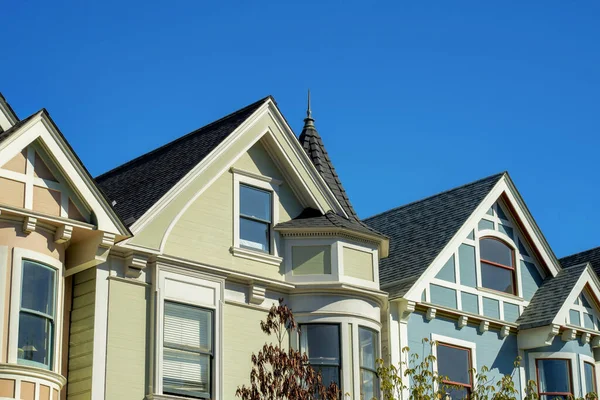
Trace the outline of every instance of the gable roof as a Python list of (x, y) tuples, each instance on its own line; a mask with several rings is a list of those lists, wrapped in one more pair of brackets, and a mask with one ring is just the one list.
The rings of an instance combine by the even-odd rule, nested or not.
[(178, 182), (248, 118), (272, 96), (268, 96), (152, 151), (136, 158), (97, 177), (96, 181), (109, 199), (116, 202), (113, 207), (129, 227), (158, 201)]
[(328, 186), (335, 196), (349, 218), (358, 220), (358, 217), (352, 205), (337, 173), (325, 148), (322, 140), (314, 125), (314, 119), (311, 117), (310, 104), (307, 113), (307, 118), (305, 118), (305, 124), (299, 138), (300, 143), (313, 164)]
[(391, 299), (403, 296), (426, 270), (470, 216), (503, 176), (503, 172), (438, 194), (370, 217), (363, 220), (367, 225), (390, 238), (390, 257), (381, 260), (379, 270), (381, 289), (389, 292)]
[(561, 258), (559, 261), (563, 268), (569, 268), (576, 265), (584, 263), (589, 263), (596, 274), (600, 276), (600, 247), (596, 247), (585, 251)]
[(528, 329), (552, 324), (555, 318), (583, 273), (587, 269), (587, 264), (583, 263), (572, 267), (563, 269), (554, 277), (547, 278), (536, 292), (521, 316), (516, 321), (519, 325), (519, 329)]
[(48, 112), (44, 109), (34, 113), (22, 120), (20, 120), (14, 125), (10, 128), (5, 131), (0, 133), (0, 143), (7, 139), (20, 129), (23, 126), (32, 119), (38, 115), (42, 114), (44, 112)]

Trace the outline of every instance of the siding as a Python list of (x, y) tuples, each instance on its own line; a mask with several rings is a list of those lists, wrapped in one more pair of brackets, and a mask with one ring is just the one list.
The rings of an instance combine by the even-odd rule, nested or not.
[(459, 248), (459, 257), (460, 279), (461, 284), (467, 286), (472, 287), (476, 287), (475, 247), (465, 244), (461, 244)]
[(147, 305), (150, 290), (145, 286), (114, 280), (110, 280), (109, 287), (108, 326), (106, 380), (106, 399), (143, 399), (145, 395), (146, 383), (147, 329), (148, 314)]
[(66, 389), (69, 400), (78, 400), (91, 399), (91, 394), (93, 354), (94, 323), (96, 274), (96, 268), (91, 268), (87, 270), (74, 275), (73, 299), (69, 337), (69, 358), (68, 381)]
[(453, 254), (450, 258), (438, 273), (436, 276), (437, 279), (445, 280), (446, 281), (455, 283), (456, 281), (455, 270), (454, 255)]
[(344, 274), (347, 276), (365, 280), (374, 281), (373, 270), (373, 255), (370, 253), (358, 250), (352, 248), (344, 247), (343, 250)]
[(455, 309), (457, 308), (456, 290), (432, 284), (430, 286), (430, 297), (431, 303), (436, 304)]
[(499, 301), (494, 299), (483, 297), (483, 313), (485, 316), (497, 319), (500, 319), (499, 308)]
[(320, 275), (327, 274), (331, 274), (331, 246), (292, 246), (292, 275), (312, 275), (316, 274)]
[(252, 353), (257, 354), (264, 344), (268, 342), (270, 338), (260, 328), (260, 321), (265, 319), (268, 313), (268, 310), (259, 310), (247, 307), (230, 304), (225, 304), (223, 308), (224, 328), (223, 346), (224, 350), (224, 356), (223, 363), (224, 367), (223, 398), (226, 400), (232, 400), (236, 399), (235, 394), (237, 387), (244, 384), (248, 385), (250, 373), (252, 367), (251, 360)]
[(541, 285), (543, 280), (539, 273), (537, 269), (533, 264), (528, 262), (520, 261), (521, 276), (522, 290), (523, 296), (525, 300), (531, 300), (533, 296), (537, 290)]

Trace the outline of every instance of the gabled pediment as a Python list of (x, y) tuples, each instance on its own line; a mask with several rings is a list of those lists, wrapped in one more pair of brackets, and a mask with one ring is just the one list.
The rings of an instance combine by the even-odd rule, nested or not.
[(112, 209), (60, 132), (45, 110), (41, 111), (19, 122), (3, 133), (0, 143), (0, 184), (10, 189), (0, 191), (0, 207), (3, 213), (19, 213), (23, 210), (39, 219), (75, 225), (80, 224), (92, 226), (101, 231), (108, 232), (121, 238), (129, 236), (129, 232)]

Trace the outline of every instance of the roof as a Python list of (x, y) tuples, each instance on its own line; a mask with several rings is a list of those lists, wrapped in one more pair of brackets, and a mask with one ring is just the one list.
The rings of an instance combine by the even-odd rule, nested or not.
[(587, 267), (586, 263), (561, 270), (554, 278), (547, 278), (536, 292), (530, 302), (516, 322), (519, 324), (519, 329), (528, 329), (547, 325), (551, 324), (558, 313), (580, 277)]
[(1, 133), (0, 134), (0, 143), (7, 139), (8, 138), (34, 117), (39, 114), (43, 112), (45, 112), (45, 108), (34, 113), (22, 120), (20, 120), (14, 125), (5, 131)]
[(341, 205), (348, 217), (358, 220), (358, 217), (352, 205), (337, 173), (325, 148), (322, 140), (314, 125), (314, 120), (311, 116), (310, 107), (309, 103), (309, 107), (305, 124), (299, 138), (300, 143), (315, 167), (322, 177)]
[(367, 225), (390, 238), (390, 256), (382, 260), (379, 267), (381, 288), (389, 292), (391, 299), (403, 296), (426, 270), (440, 253), (505, 173), (503, 172), (482, 179), (379, 214), (363, 220)]
[(113, 207), (129, 227), (158, 201), (190, 171), (210, 153), (271, 97), (268, 96), (262, 99), (156, 149), (132, 160), (97, 177), (96, 182), (110, 200), (116, 202)]
[(361, 233), (383, 237), (386, 237), (358, 220), (345, 218), (337, 214), (331, 210), (323, 214), (318, 210), (310, 208), (306, 208), (296, 218), (276, 225), (274, 229), (279, 230), (285, 229), (318, 228), (341, 228), (355, 231)]
[(563, 268), (567, 268), (584, 263), (590, 263), (593, 269), (597, 275), (600, 275), (600, 247), (596, 247), (585, 251), (561, 258), (559, 261)]

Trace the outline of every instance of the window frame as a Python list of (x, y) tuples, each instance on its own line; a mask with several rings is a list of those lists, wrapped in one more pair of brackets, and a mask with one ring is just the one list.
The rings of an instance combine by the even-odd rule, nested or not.
[[(483, 288), (499, 293), (506, 294), (514, 296), (519, 296), (519, 289), (517, 285), (516, 254), (516, 249), (511, 245), (505, 241), (497, 237), (488, 235), (485, 235), (478, 238), (479, 257), (479, 261), (481, 274), (481, 284)], [(511, 293), (497, 290), (492, 288), (487, 287), (483, 285), (483, 270), (482, 263), (484, 263), (494, 267), (500, 268), (511, 271), (512, 291)], [(511, 254), (512, 266), (509, 266), (492, 261), (484, 259), (481, 254), (481, 240), (494, 240), (499, 242), (506, 246), (510, 250)]]
[(376, 392), (377, 396), (381, 396), (381, 390), (379, 378), (376, 367), (375, 369), (368, 368), (363, 366), (361, 362), (361, 358), (362, 348), (360, 344), (360, 333), (361, 329), (370, 331), (376, 335), (375, 340), (377, 342), (373, 343), (375, 354), (375, 360), (377, 360), (380, 355), (380, 333), (376, 330), (369, 327), (362, 325), (358, 325), (358, 335), (356, 339), (358, 346), (358, 361), (360, 392), (362, 394), (362, 371), (365, 370), (375, 374), (375, 380)]
[[(344, 360), (343, 357), (342, 332), (342, 324), (335, 322), (309, 322), (305, 323), (298, 323), (298, 338), (299, 348), (301, 353), (307, 353), (303, 349), (302, 326), (306, 326), (310, 325), (315, 326), (336, 326), (338, 329), (338, 341), (339, 363), (337, 366), (338, 370), (338, 380), (339, 378), (338, 386), (340, 390), (340, 393), (343, 393), (343, 372), (344, 374), (343, 365)], [(323, 363), (321, 364), (314, 364), (327, 367), (337, 367), (333, 364), (327, 364)], [(326, 387), (329, 383), (322, 382)], [(310, 355), (309, 358), (309, 365), (310, 363)], [(317, 372), (319, 371), (313, 367)], [(308, 342), (307, 345), (308, 350)]]
[[(279, 221), (279, 187), (283, 182), (273, 178), (233, 168), (231, 170), (233, 177), (233, 233), (231, 253), (235, 256), (271, 264), (279, 266), (283, 260), (280, 256), (279, 241), (279, 235), (274, 228)], [(240, 241), (240, 236), (241, 232), (240, 221), (242, 217), (240, 211), (241, 202), (240, 193), (241, 184), (243, 185), (266, 191), (271, 193), (271, 217), (272, 221), (269, 227), (269, 252), (265, 252), (260, 250), (241, 246)]]
[[(435, 358), (433, 365), (433, 369), (439, 376), (438, 361), (438, 354), (437, 349), (439, 345), (467, 350), (469, 357), (469, 375), (471, 384), (469, 394), (476, 390), (476, 383), (472, 372), (473, 370), (477, 371), (476, 343), (432, 333), (431, 336), (431, 340), (437, 344), (432, 347), (432, 353)], [(443, 383), (450, 383), (465, 387), (465, 384), (447, 381), (443, 381)], [(436, 391), (439, 387), (435, 387)]]
[[(61, 369), (62, 359), (62, 334), (64, 298), (63, 294), (64, 288), (64, 267), (61, 261), (48, 255), (39, 253), (28, 249), (13, 247), (12, 262), (11, 299), (19, 299), (19, 301), (11, 301), (9, 311), (8, 358), (9, 363), (29, 366), (58, 373)], [(55, 271), (55, 276), (54, 305), (55, 309), (52, 333), (51, 353), (49, 365), (43, 367), (41, 363), (27, 363), (19, 362), (18, 354), (19, 324), (21, 309), (23, 267), (24, 261), (30, 261)], [(0, 267), (0, 274), (4, 271)]]
[(462, 351), (466, 351), (467, 353), (469, 365), (467, 369), (467, 374), (468, 372), (470, 384), (468, 384), (442, 379), (442, 383), (454, 386), (465, 388), (467, 392), (467, 398), (470, 398), (474, 387), (473, 381), (474, 381), (473, 377), (472, 368), (472, 360), (471, 349), (464, 347), (450, 344), (443, 342), (439, 342), (435, 345), (439, 348), (439, 346), (457, 349)]
[[(210, 370), (209, 374), (208, 391), (207, 396), (194, 397), (181, 395), (176, 393), (169, 393), (164, 391), (164, 383), (163, 384), (163, 394), (173, 396), (179, 396), (194, 399), (209, 399), (214, 397), (214, 382), (215, 364), (214, 360), (215, 356), (215, 335), (216, 331), (215, 326), (215, 310), (210, 308), (205, 307), (176, 300), (164, 299), (162, 304), (163, 310), (163, 331), (164, 333), (164, 321), (166, 314), (163, 309), (167, 303), (177, 304), (195, 308), (209, 313), (211, 320), (211, 333), (210, 331), (211, 352), (184, 350), (186, 351), (209, 356), (210, 362), (209, 366)], [(163, 332), (162, 342), (162, 350), (163, 352), (161, 356), (164, 364), (164, 352), (165, 348), (177, 350), (181, 350), (182, 349), (167, 346), (165, 345), (164, 336)], [(164, 373), (162, 377), (162, 383), (164, 380)]]
[[(536, 379), (538, 395), (541, 399), (541, 396), (569, 396), (573, 397), (575, 392), (574, 385), (572, 359), (568, 358), (554, 357), (541, 357), (535, 359), (535, 363)], [(566, 361), (568, 366), (568, 371), (569, 387), (572, 391), (568, 393), (566, 392), (541, 392), (539, 370), (539, 361), (544, 361), (547, 360), (559, 360)]]
[[(241, 221), (244, 220), (250, 221), (264, 225), (266, 225), (267, 229), (267, 247), (266, 251), (263, 251), (264, 253), (271, 254), (272, 248), (271, 238), (272, 234), (273, 220), (273, 210), (274, 206), (273, 197), (273, 191), (268, 190), (241, 182), (239, 187), (240, 191), (240, 209), (238, 210), (239, 218), (238, 222), (240, 225), (239, 239), (240, 241), (240, 247), (247, 250), (262, 251), (262, 250), (255, 249), (249, 246), (246, 246), (241, 243)], [(269, 198), (270, 215), (271, 219), (267, 220), (252, 216), (243, 214), (241, 208), (242, 199), (241, 195), (242, 191), (242, 187), (262, 192), (268, 194)]]
[(592, 385), (596, 394), (598, 393), (598, 382), (600, 382), (598, 374), (598, 370), (596, 367), (596, 361), (594, 357), (582, 354), (579, 354), (579, 360), (581, 375), (581, 391), (583, 396), (585, 397), (585, 392), (587, 384), (585, 372), (585, 364), (590, 364), (593, 368), (593, 380)]

